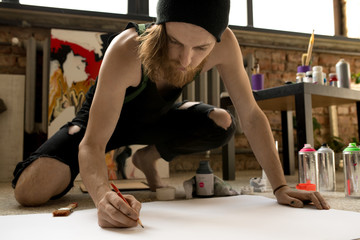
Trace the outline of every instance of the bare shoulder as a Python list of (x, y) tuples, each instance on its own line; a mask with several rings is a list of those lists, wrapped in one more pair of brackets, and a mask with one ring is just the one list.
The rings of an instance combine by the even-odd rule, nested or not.
[(227, 27), (224, 32), (222, 36), (221, 41), (222, 42), (218, 43), (218, 47), (223, 48), (228, 48), (230, 49), (236, 47), (234, 46), (239, 47), (238, 42), (235, 35), (232, 30), (228, 27)]
[(242, 57), (240, 47), (236, 37), (230, 28), (226, 28), (222, 36), (221, 41), (222, 42), (216, 43), (216, 44), (212, 52), (209, 56), (208, 61), (208, 66), (205, 66), (209, 68), (209, 69), (215, 66), (218, 66), (230, 64), (234, 64), (237, 62), (242, 62)]
[(105, 79), (109, 79), (105, 81), (118, 81), (121, 76), (121, 82), (126, 83), (130, 86), (137, 85), (140, 80), (141, 74), (141, 63), (138, 57), (138, 52), (137, 50), (139, 42), (137, 40), (138, 35), (134, 28), (126, 30), (122, 32), (113, 39), (106, 52), (100, 70), (100, 78)]
[(136, 32), (135, 28), (130, 28), (128, 29), (127, 29), (118, 34), (113, 40), (110, 45), (110, 47), (119, 47), (117, 48), (126, 47), (130, 47), (130, 48), (126, 48), (124, 49), (131, 50), (131, 46), (136, 48), (138, 45), (138, 41), (135, 39), (138, 37), (138, 33)]
[(228, 90), (230, 95), (234, 99), (246, 98), (250, 96), (251, 92), (248, 77), (244, 68), (243, 60), (240, 47), (237, 39), (235, 35), (230, 28), (227, 28), (223, 34), (221, 40), (221, 42), (216, 44), (209, 58), (210, 62), (211, 60), (212, 67), (216, 67), (219, 72), (222, 79)]

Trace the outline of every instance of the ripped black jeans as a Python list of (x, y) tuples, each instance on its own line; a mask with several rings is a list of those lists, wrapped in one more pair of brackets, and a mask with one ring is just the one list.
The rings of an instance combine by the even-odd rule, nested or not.
[[(201, 152), (220, 147), (229, 141), (235, 131), (235, 124), (233, 116), (229, 113), (232, 119), (232, 123), (226, 130), (215, 123), (215, 122), (207, 116), (216, 107), (202, 103), (197, 104), (185, 109), (178, 109), (184, 103), (177, 103), (164, 115), (162, 115), (156, 123), (144, 124), (140, 125), (131, 121), (128, 122), (120, 120), (114, 132), (107, 145), (106, 152), (124, 146), (136, 144), (147, 145), (155, 145), (162, 158), (167, 161), (171, 161), (175, 157), (179, 155)], [(71, 171), (71, 182), (64, 192), (53, 198), (57, 198), (63, 196), (72, 188), (74, 180), (79, 173), (78, 154), (78, 147), (85, 133), (85, 126), (80, 126), (81, 130), (74, 134), (68, 134), (69, 127), (73, 125), (78, 125), (77, 122), (69, 122), (35, 151), (29, 158), (17, 164), (14, 174), (14, 178), (12, 182), (13, 187), (15, 187), (18, 179), (24, 169), (37, 159), (41, 157), (48, 157), (56, 159), (68, 165)]]

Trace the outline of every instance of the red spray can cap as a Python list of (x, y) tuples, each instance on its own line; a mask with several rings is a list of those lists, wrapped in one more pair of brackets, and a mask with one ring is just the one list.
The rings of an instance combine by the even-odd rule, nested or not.
[(302, 152), (314, 152), (317, 151), (313, 148), (312, 148), (311, 144), (304, 144), (304, 147), (299, 151)]

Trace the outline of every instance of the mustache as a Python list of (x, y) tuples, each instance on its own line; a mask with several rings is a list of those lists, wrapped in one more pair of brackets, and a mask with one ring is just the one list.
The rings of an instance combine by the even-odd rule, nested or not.
[(170, 66), (174, 68), (175, 69), (185, 69), (185, 71), (191, 71), (195, 69), (194, 67), (190, 66), (190, 65), (186, 67), (182, 66), (180, 62), (177, 60), (169, 60), (169, 62)]

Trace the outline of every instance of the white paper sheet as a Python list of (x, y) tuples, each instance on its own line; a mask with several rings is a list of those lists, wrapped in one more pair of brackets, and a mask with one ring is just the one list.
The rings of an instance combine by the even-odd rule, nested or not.
[(97, 239), (111, 240), (130, 239), (153, 240), (198, 239), (215, 240), (236, 239), (284, 239), (288, 240), (299, 239), (303, 240), (320, 239), (354, 239), (360, 237), (360, 213), (336, 210), (319, 210), (309, 207), (298, 209), (278, 205), (275, 200), (259, 196), (250, 196), (243, 195), (233, 197), (185, 200), (177, 201), (144, 203), (141, 212), (141, 219), (145, 228), (138, 227), (127, 229), (102, 229), (97, 224), (96, 209), (76, 211), (67, 217), (60, 217), (54, 218), (51, 213), (45, 214), (0, 216), (0, 239), (8, 240), (13, 239), (50, 239), (54, 240), (73, 239), (84, 239), (88, 240)]

